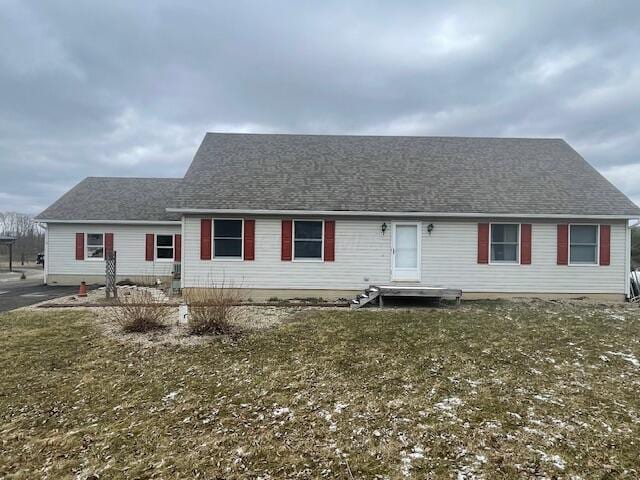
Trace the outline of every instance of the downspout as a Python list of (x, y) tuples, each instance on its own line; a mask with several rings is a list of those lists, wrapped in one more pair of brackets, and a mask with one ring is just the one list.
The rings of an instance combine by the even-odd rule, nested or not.
[(181, 290), (184, 289), (185, 283), (185, 269), (187, 253), (186, 242), (187, 244), (185, 225), (186, 217), (183, 215), (181, 218), (181, 236), (182, 240), (181, 265), (180, 286)]
[(48, 251), (49, 251), (48, 244), (48, 224), (41, 224), (42, 228), (44, 228), (45, 232), (44, 247), (44, 284), (47, 285), (48, 267), (49, 260), (49, 256)]
[(631, 261), (631, 229), (630, 222), (626, 221), (625, 242), (625, 297), (628, 301), (630, 298), (630, 283)]

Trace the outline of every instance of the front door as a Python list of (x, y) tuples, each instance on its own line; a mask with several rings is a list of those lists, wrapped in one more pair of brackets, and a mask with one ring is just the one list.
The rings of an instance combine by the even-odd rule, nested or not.
[(413, 282), (420, 281), (421, 247), (421, 224), (418, 222), (393, 222), (392, 253), (392, 281), (409, 281)]

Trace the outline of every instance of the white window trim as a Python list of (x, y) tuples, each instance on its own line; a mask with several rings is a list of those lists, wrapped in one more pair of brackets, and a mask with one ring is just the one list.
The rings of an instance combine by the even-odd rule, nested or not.
[[(106, 242), (106, 232), (97, 232), (90, 232), (83, 234), (85, 235), (84, 240), (84, 245), (85, 255), (84, 257), (85, 261), (98, 262), (104, 262), (105, 258)], [(88, 235), (96, 235), (98, 234), (102, 235), (102, 244), (103, 252), (102, 257), (90, 257), (89, 254)], [(92, 248), (93, 248), (97, 245), (93, 245)]]
[[(325, 233), (325, 219), (309, 218), (299, 218), (292, 220), (292, 242), (291, 246), (292, 252), (292, 262), (305, 263), (320, 263), (324, 262), (324, 255)], [(295, 223), (300, 221), (305, 222), (321, 222), (322, 226), (321, 243), (321, 254), (320, 258), (296, 258), (295, 255)]]
[[(567, 265), (577, 267), (589, 267), (600, 266), (600, 224), (573, 223), (569, 223), (568, 228)], [(571, 263), (571, 227), (575, 225), (578, 226), (596, 226), (596, 236), (595, 263)]]
[[(154, 256), (156, 262), (174, 262), (175, 254), (175, 234), (154, 233)], [(158, 236), (171, 236), (172, 240), (172, 258), (158, 258), (158, 245), (157, 240), (158, 242)], [(169, 247), (161, 247), (160, 248), (168, 249)]]
[[(212, 222), (211, 226), (212, 230), (211, 243), (211, 250), (212, 248), (211, 257), (212, 261), (219, 262), (244, 262), (244, 239), (245, 231), (244, 218), (224, 218), (211, 218)], [(241, 222), (241, 235), (240, 239), (241, 243), (241, 255), (238, 257), (233, 257), (225, 256), (219, 257), (215, 255), (215, 220), (235, 220)], [(228, 237), (222, 237), (225, 238), (230, 238)]]
[[(490, 222), (489, 227), (489, 250), (488, 254), (489, 260), (489, 265), (521, 265), (521, 238), (522, 224), (515, 222)], [(517, 257), (517, 261), (496, 261), (492, 260), (492, 225), (518, 225), (518, 237), (516, 251)]]

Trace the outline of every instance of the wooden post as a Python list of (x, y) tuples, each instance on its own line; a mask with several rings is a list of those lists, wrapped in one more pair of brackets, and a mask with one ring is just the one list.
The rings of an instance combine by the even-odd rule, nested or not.
[(12, 272), (12, 256), (13, 244), (11, 243), (9, 243), (9, 272)]

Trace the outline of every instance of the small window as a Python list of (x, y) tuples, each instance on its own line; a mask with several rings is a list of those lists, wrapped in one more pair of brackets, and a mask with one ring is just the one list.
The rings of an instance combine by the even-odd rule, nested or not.
[(294, 221), (294, 259), (322, 259), (323, 231), (323, 221)]
[(491, 224), (491, 261), (498, 263), (502, 262), (507, 263), (518, 263), (519, 229), (519, 224)]
[(242, 258), (242, 243), (243, 221), (241, 220), (220, 219), (222, 220), (214, 220), (214, 257), (233, 258)]
[(159, 260), (172, 260), (174, 257), (174, 246), (173, 242), (174, 238), (173, 235), (156, 235), (156, 258)]
[(570, 225), (570, 264), (597, 264), (597, 252), (598, 244), (597, 240), (598, 232), (598, 227), (595, 225)]
[(104, 259), (104, 235), (101, 233), (97, 234), (93, 233), (88, 233), (86, 236), (86, 251), (87, 249), (86, 257), (89, 259)]

